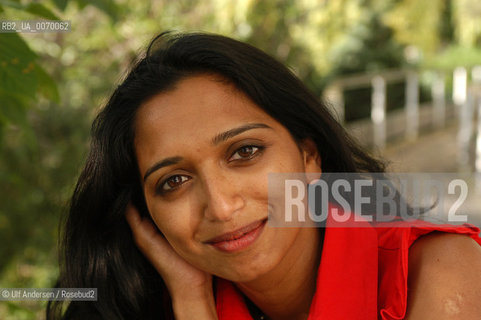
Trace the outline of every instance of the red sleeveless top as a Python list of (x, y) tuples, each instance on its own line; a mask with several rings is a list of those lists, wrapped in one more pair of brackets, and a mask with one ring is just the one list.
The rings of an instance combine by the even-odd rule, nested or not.
[[(387, 320), (404, 318), (407, 310), (408, 250), (415, 240), (424, 235), (434, 231), (438, 231), (468, 235), (481, 245), (480, 229), (471, 225), (456, 226), (444, 224), (434, 224), (422, 221), (379, 223), (374, 227), (368, 222), (356, 222), (358, 227), (329, 227), (333, 222), (328, 220), (325, 232), (322, 253), (317, 278), (317, 288), (311, 304), (308, 320), (325, 319), (333, 320), (358, 319), (383, 319)], [(219, 320), (252, 320), (242, 295), (231, 282), (217, 278), (216, 291), (216, 303)]]

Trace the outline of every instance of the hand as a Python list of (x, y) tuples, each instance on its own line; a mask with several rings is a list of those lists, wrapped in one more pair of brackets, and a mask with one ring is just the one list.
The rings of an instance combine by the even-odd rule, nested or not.
[[(178, 255), (152, 222), (147, 218), (142, 218), (135, 207), (130, 203), (126, 209), (126, 218), (132, 230), (134, 241), (140, 250), (152, 264), (162, 277), (168, 289), (173, 302), (174, 313), (176, 314), (176, 318), (189, 318), (186, 312), (195, 312), (196, 319), (217, 319), (214, 302), (212, 284), (212, 275), (198, 269), (193, 266)], [(204, 318), (199, 318), (199, 314), (206, 314)]]

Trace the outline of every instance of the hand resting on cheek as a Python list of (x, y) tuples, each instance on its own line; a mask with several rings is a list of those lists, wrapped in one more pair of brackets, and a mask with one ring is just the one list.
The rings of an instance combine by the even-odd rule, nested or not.
[(134, 241), (140, 250), (160, 274), (164, 281), (172, 298), (174, 312), (177, 319), (193, 319), (190, 317), (195, 315), (196, 319), (217, 319), (212, 286), (212, 275), (198, 269), (190, 264), (177, 254), (150, 219), (141, 217), (137, 209), (130, 203), (126, 210), (126, 219), (130, 226), (133, 234)]

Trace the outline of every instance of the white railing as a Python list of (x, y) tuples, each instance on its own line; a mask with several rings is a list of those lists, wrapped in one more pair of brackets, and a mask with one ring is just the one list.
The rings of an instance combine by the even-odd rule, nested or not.
[[(471, 83), (468, 82), (468, 70), (463, 67), (456, 68), (453, 72), (452, 100), (446, 100), (446, 73), (434, 71), (428, 71), (431, 77), (431, 100), (428, 108), (419, 108), (419, 82), (420, 74), (414, 70), (388, 70), (374, 74), (362, 74), (349, 76), (337, 79), (326, 89), (324, 98), (328, 100), (341, 122), (345, 123), (345, 105), (343, 97), (344, 91), (361, 88), (372, 88), (371, 102), (370, 119), (354, 121), (346, 125), (350, 129), (356, 132), (362, 143), (382, 150), (392, 137), (404, 135), (405, 139), (414, 140), (418, 137), (420, 130), (427, 126), (438, 129), (444, 128), (449, 120), (459, 119), (459, 129), (457, 138), (458, 148), (458, 165), (462, 171), (469, 167), (470, 159), (470, 150), (473, 134), (476, 134), (475, 159), (475, 170), (481, 173), (481, 65), (471, 69)], [(386, 112), (387, 85), (391, 83), (405, 81), (405, 107), (401, 110)]]

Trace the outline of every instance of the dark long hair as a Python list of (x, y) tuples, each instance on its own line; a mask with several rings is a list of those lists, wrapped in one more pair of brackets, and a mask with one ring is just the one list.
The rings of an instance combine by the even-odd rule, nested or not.
[(86, 163), (77, 183), (63, 228), (61, 243), (59, 287), (98, 288), (98, 302), (72, 302), (67, 305), (57, 302), (49, 303), (46, 316), (50, 319), (173, 319), (170, 299), (162, 279), (134, 244), (129, 227), (124, 218), (124, 212), (127, 204), (132, 200), (144, 216), (148, 214), (139, 183), (139, 174), (134, 152), (134, 118), (137, 110), (142, 103), (153, 96), (170, 89), (180, 80), (191, 75), (205, 73), (218, 74), (232, 83), (262, 109), (288, 129), (297, 142), (310, 137), (317, 146), (322, 162), (322, 171), (327, 172), (384, 172), (384, 164), (364, 152), (349, 136), (324, 105), (303, 84), (290, 70), (262, 51), (249, 45), (223, 36), (199, 33), (180, 34), (164, 33), (156, 37), (149, 46), (145, 57), (136, 63), (123, 82), (119, 85), (93, 123), (91, 147)]

